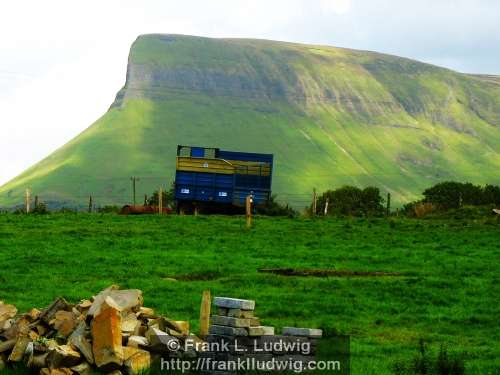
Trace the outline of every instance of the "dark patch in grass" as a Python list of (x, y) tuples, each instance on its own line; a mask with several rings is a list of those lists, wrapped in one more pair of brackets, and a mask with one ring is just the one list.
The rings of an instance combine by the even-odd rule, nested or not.
[(370, 271), (337, 270), (327, 269), (304, 269), (282, 268), (272, 268), (270, 269), (259, 269), (258, 272), (265, 273), (270, 273), (285, 276), (317, 277), (326, 277), (333, 276), (342, 277), (357, 276), (368, 277), (391, 276), (404, 276), (404, 274), (396, 272)]
[(164, 277), (168, 279), (173, 279), (179, 281), (210, 281), (219, 279), (221, 276), (219, 272), (205, 272), (203, 273), (193, 273), (180, 275), (170, 276)]

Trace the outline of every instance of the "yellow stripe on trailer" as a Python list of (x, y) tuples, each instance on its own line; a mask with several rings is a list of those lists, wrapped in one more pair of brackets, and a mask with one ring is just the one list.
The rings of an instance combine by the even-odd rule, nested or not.
[(270, 176), (271, 170), (269, 163), (263, 163), (244, 161), (239, 161), (218, 159), (183, 157), (177, 157), (176, 169), (180, 171), (213, 173), (226, 174), (246, 174), (253, 175)]

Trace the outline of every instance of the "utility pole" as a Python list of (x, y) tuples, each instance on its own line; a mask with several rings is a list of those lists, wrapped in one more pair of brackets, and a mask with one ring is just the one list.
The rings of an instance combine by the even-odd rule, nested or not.
[(329, 202), (329, 198), (327, 197), (326, 199), (324, 211), (324, 216), (327, 216), (328, 212)]
[(387, 193), (387, 201), (386, 216), (389, 217), (390, 215), (391, 198), (391, 194), (389, 193)]
[(93, 202), (92, 195), (89, 196), (88, 212), (91, 213), (92, 211)]
[(137, 177), (131, 177), (133, 192), (133, 204), (135, 207), (136, 203), (136, 182), (141, 180)]

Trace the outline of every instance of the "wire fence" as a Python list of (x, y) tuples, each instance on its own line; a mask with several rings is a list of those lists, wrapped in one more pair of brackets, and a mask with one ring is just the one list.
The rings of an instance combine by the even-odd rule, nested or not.
[[(44, 203), (50, 208), (69, 208), (77, 210), (88, 210), (90, 203), (93, 210), (108, 206), (122, 206), (135, 203), (141, 205), (156, 191), (161, 187), (164, 191), (168, 191), (172, 186), (173, 179), (166, 176), (140, 175), (127, 177), (101, 177), (77, 176), (67, 178), (64, 183), (56, 183), (41, 187), (33, 186), (19, 187), (4, 193), (0, 194), (0, 202), (4, 202), (0, 209), (13, 209), (25, 207), (27, 203), (33, 208), (36, 203)], [(345, 185), (359, 186), (361, 180), (366, 181), (363, 186), (374, 186), (380, 189), (381, 195), (385, 198), (387, 193), (393, 194), (393, 203), (398, 200), (398, 189), (392, 190), (382, 183), (378, 183), (377, 176), (389, 177), (397, 173), (384, 173), (367, 175), (331, 174), (322, 173), (311, 175), (300, 175), (300, 179), (294, 178), (311, 186), (308, 190), (296, 191), (284, 189), (281, 187), (275, 188), (273, 194), (277, 203), (288, 205), (297, 209), (302, 209), (310, 206), (313, 200), (313, 190), (315, 185), (325, 186), (325, 183), (317, 184), (319, 179), (330, 177), (333, 183), (327, 188), (332, 189)], [(280, 178), (284, 180), (291, 179), (292, 176), (284, 174), (274, 174), (273, 179)], [(443, 179), (436, 178), (434, 182), (441, 182)], [(25, 196), (29, 189), (29, 197)], [(429, 187), (433, 182), (429, 180)], [(135, 190), (133, 183), (135, 177)], [(486, 173), (482, 169), (480, 173)], [(399, 198), (404, 197), (401, 193)]]
[[(146, 175), (144, 176), (135, 176), (135, 195), (132, 177), (91, 178), (87, 177), (77, 178), (69, 178), (63, 183), (57, 183), (42, 187), (30, 186), (15, 188), (8, 192), (0, 194), (0, 202), (9, 202), (1, 209), (18, 209), (26, 207), (28, 202), (31, 208), (37, 203), (44, 203), (50, 208), (65, 208), (77, 210), (89, 210), (89, 203), (93, 211), (106, 206), (122, 206), (135, 203), (141, 205), (162, 187), (163, 191), (168, 191), (172, 186), (172, 180), (164, 176), (156, 176)], [(279, 203), (302, 208), (310, 204), (312, 195), (312, 188), (310, 192), (280, 192), (276, 197)]]

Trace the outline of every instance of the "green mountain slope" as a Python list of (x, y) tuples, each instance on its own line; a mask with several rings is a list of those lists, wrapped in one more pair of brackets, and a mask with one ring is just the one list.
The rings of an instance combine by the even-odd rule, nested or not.
[(131, 48), (126, 83), (107, 113), (81, 134), (46, 158), (0, 188), (0, 205), (22, 204), (25, 187), (29, 187), (44, 201), (83, 203), (91, 193), (98, 204), (125, 203), (131, 200), (131, 176), (142, 177), (138, 185), (138, 198), (161, 185), (168, 186), (174, 175), (176, 144), (220, 147), (225, 149), (276, 154), (273, 189), (280, 199), (299, 207), (305, 206), (314, 187), (321, 190), (345, 184), (374, 185), (393, 194), (393, 199), (400, 203), (416, 198), (422, 189), (438, 181), (450, 179), (472, 181), (478, 183), (500, 183), (500, 80), (494, 76), (473, 76), (402, 58), (372, 52), (259, 40), (206, 38), (174, 35), (146, 35), (138, 38)]

